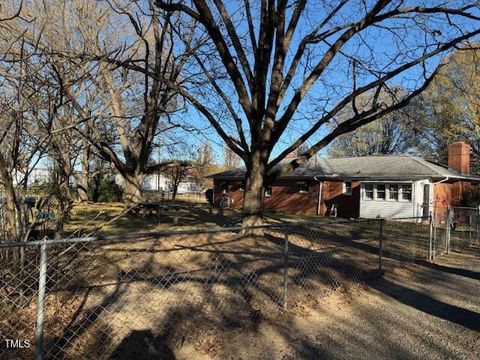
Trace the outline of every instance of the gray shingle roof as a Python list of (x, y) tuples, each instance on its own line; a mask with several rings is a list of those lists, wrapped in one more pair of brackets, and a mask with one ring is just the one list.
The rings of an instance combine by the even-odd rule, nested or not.
[[(431, 162), (419, 157), (410, 155), (374, 155), (372, 156), (331, 158), (327, 159), (319, 156), (314, 156), (305, 164), (297, 168), (290, 174), (282, 178), (312, 178), (315, 176), (319, 177), (381, 180), (412, 180), (425, 178), (442, 179), (447, 177), (466, 180), (480, 181), (480, 177), (472, 175), (463, 175), (458, 172), (447, 167)], [(226, 178), (243, 178), (245, 175), (245, 167), (242, 167), (212, 175), (212, 178), (219, 179)], [(293, 159), (286, 159), (282, 161), (290, 161)]]

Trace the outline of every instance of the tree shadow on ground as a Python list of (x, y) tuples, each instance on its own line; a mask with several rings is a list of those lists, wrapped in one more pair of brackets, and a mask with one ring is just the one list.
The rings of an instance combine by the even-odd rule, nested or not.
[(141, 359), (144, 360), (171, 360), (175, 359), (174, 353), (166, 342), (165, 336), (156, 336), (149, 330), (134, 330), (128, 336), (127, 335), (113, 352), (110, 359), (121, 360)]
[(415, 308), (420, 311), (457, 324), (476, 331), (480, 331), (480, 314), (463, 308), (440, 301), (420, 292), (395, 283), (384, 278), (371, 282), (370, 286), (376, 290), (404, 304)]
[[(217, 329), (219, 336), (233, 330), (240, 330), (258, 334), (260, 324), (266, 317), (275, 318), (271, 313), (279, 312), (283, 287), (281, 277), (285, 264), (283, 254), (284, 238), (278, 234), (272, 234), (257, 238), (247, 235), (231, 234), (235, 241), (214, 241), (209, 237), (205, 239), (194, 239), (195, 243), (187, 246), (180, 238), (157, 250), (151, 247), (145, 250), (145, 258), (138, 258), (141, 248), (122, 249), (121, 260), (129, 256), (137, 262), (126, 271), (117, 259), (115, 263), (115, 281), (104, 283), (104, 286), (115, 286), (116, 290), (105, 296), (100, 304), (77, 314), (55, 341), (62, 354), (71, 340), (80, 337), (102, 317), (104, 310), (121, 301), (129, 285), (140, 284), (151, 286), (150, 291), (173, 291), (185, 285), (199, 287), (201, 291), (194, 300), (182, 292), (175, 302), (158, 304), (149, 311), (167, 311), (167, 315), (151, 329), (130, 331), (115, 348), (111, 354), (111, 359), (144, 358), (154, 358), (169, 359), (174, 358), (175, 350), (182, 346), (185, 341), (195, 341), (196, 337), (209, 337), (215, 339), (211, 329)], [(328, 250), (317, 250), (291, 242), (287, 267), (291, 286), (297, 285), (293, 292), (310, 292), (318, 295), (320, 288), (338, 288), (340, 284), (347, 285), (351, 276), (365, 271), (359, 260), (374, 258), (365, 255), (377, 254), (377, 250), (373, 245), (351, 240), (348, 234), (336, 234), (307, 229), (310, 237), (319, 243), (328, 238)], [(474, 330), (479, 330), (480, 318), (477, 313), (441, 302), (427, 295), (383, 279), (372, 281), (372, 287), (385, 295), (428, 314), (450, 321)], [(328, 352), (312, 342), (304, 341), (295, 350), (305, 358), (328, 357)], [(332, 252), (338, 252), (352, 248), (357, 254), (357, 263), (332, 256)], [(188, 252), (188, 257), (181, 256), (176, 264), (162, 262), (166, 252)], [(187, 262), (190, 266), (195, 265), (194, 269), (184, 269), (180, 261)], [(218, 286), (228, 292), (224, 297), (219, 297)], [(305, 231), (297, 229), (296, 235), (305, 237)], [(148, 308), (150, 304), (137, 303), (138, 307)], [(105, 266), (113, 264), (107, 256)], [(117, 250), (109, 248), (105, 250), (107, 254)], [(357, 229), (356, 238), (361, 238), (361, 232)], [(315, 259), (314, 265), (308, 263), (309, 259)], [(209, 348), (223, 346), (208, 344)], [(89, 288), (82, 281), (82, 289)]]

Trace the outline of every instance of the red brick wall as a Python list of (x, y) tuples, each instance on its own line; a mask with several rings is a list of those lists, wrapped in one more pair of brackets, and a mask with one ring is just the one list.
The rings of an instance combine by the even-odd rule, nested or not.
[(453, 169), (458, 171), (463, 174), (470, 174), (470, 145), (466, 143), (462, 142), (458, 142), (448, 145), (448, 166)]
[[(293, 212), (302, 212), (306, 214), (315, 215), (317, 212), (318, 188), (319, 184), (315, 181), (306, 181), (308, 186), (308, 192), (303, 193), (299, 192), (299, 187), (296, 181), (277, 181), (272, 187), (272, 195), (265, 197), (264, 201), (265, 205), (265, 209), (278, 211)], [(226, 195), (233, 200), (233, 208), (241, 209), (243, 202), (243, 198), (244, 192), (240, 190), (240, 185), (235, 182), (229, 182), (228, 189)], [(217, 180), (214, 185), (214, 192), (215, 206), (219, 205), (220, 198), (223, 196), (222, 191), (222, 185), (223, 181)]]
[(299, 186), (297, 185), (297, 181), (277, 181), (272, 188), (272, 196), (265, 197), (265, 208), (271, 210), (289, 212), (302, 212), (306, 214), (313, 215), (317, 213), (318, 190), (319, 184), (315, 181), (306, 181), (308, 185), (308, 192), (303, 193), (299, 192)]
[(323, 181), (322, 194), (321, 215), (327, 215), (333, 203), (337, 206), (339, 217), (353, 217), (355, 218), (359, 216), (360, 194), (360, 181), (352, 181), (352, 194), (350, 195), (343, 194), (343, 181)]
[[(272, 196), (265, 197), (265, 209), (278, 211), (291, 212), (302, 212), (306, 214), (313, 215), (317, 214), (319, 184), (316, 180), (307, 181), (308, 187), (308, 192), (303, 193), (299, 192), (298, 181), (292, 180), (279, 180), (272, 187)], [(320, 215), (326, 215), (333, 202), (338, 207), (338, 216), (343, 217), (359, 217), (360, 182), (352, 182), (352, 195), (347, 195), (343, 194), (343, 181), (324, 181), (322, 187), (322, 199), (320, 209)], [(226, 196), (233, 200), (233, 207), (237, 209), (241, 209), (243, 202), (243, 191), (240, 191), (240, 185), (236, 182), (230, 182)], [(222, 193), (222, 181), (217, 180), (214, 185), (215, 201), (215, 205), (218, 206)]]
[(434, 186), (434, 202), (435, 212), (441, 220), (446, 216), (447, 206), (460, 206), (462, 200), (465, 193), (470, 190), (472, 186), (470, 182), (460, 181), (448, 183), (439, 183)]

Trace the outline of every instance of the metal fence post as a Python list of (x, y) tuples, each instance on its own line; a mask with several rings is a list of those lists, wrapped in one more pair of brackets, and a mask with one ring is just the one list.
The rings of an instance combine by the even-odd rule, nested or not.
[(428, 256), (428, 261), (432, 261), (433, 259), (433, 231), (434, 233), (433, 222), (432, 213), (430, 210), (429, 219), (429, 237)]
[(436, 247), (437, 235), (436, 216), (437, 215), (434, 207), (433, 216), (432, 214), (433, 231), (432, 250), (432, 261), (435, 260), (436, 256)]
[(381, 220), (380, 218), (380, 225), (379, 244), (379, 271), (383, 270), (382, 269), (382, 264), (383, 246), (383, 239), (384, 225), (384, 221), (386, 221), (382, 218)]
[(284, 310), (287, 310), (288, 288), (288, 254), (289, 248), (288, 229), (285, 223), (284, 226), (284, 234), (285, 232), (284, 241), (284, 252), (283, 256), (284, 268), (284, 276), (283, 283), (284, 281), (283, 306)]
[(479, 204), (477, 211), (476, 225), (475, 238), (475, 239), (477, 243), (480, 238), (480, 206)]
[(445, 246), (446, 254), (449, 254), (450, 250), (450, 246), (451, 226), (451, 209), (449, 205), (447, 208), (447, 214), (445, 234)]
[(46, 286), (47, 262), (47, 247), (46, 243), (42, 243), (40, 247), (40, 258), (39, 281), (38, 295), (37, 308), (37, 319), (35, 333), (35, 360), (42, 360), (43, 350), (43, 340), (44, 318)]

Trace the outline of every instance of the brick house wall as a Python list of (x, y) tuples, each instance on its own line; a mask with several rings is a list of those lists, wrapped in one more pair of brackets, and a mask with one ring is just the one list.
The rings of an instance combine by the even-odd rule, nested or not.
[(344, 187), (344, 181), (331, 181), (327, 180), (323, 181), (322, 190), (322, 201), (320, 215), (328, 215), (329, 210), (334, 203), (337, 207), (337, 213), (339, 217), (354, 218), (359, 217), (360, 197), (360, 181), (352, 181), (352, 193), (349, 195), (343, 193)]
[[(270, 210), (295, 213), (299, 212), (310, 215), (316, 215), (318, 210), (318, 200), (319, 184), (316, 180), (302, 181), (306, 183), (309, 191), (299, 192), (299, 180), (278, 180), (272, 187), (272, 192), (271, 196), (265, 196), (264, 201), (266, 210)], [(322, 181), (322, 197), (319, 212), (320, 215), (327, 215), (332, 204), (336, 204), (338, 211), (338, 216), (343, 217), (359, 217), (360, 191), (360, 181), (352, 181), (352, 195), (343, 194), (343, 181)], [(220, 199), (224, 196), (228, 196), (233, 202), (230, 206), (236, 209), (241, 209), (243, 204), (243, 192), (240, 181), (215, 180), (214, 191), (215, 206), (219, 207)]]
[[(278, 180), (272, 187), (272, 192), (271, 196), (265, 196), (264, 201), (266, 211), (269, 210), (291, 212), (302, 212), (306, 214), (313, 215), (317, 214), (318, 192), (319, 183), (315, 181), (301, 181), (306, 183), (308, 187), (308, 191), (300, 192), (298, 182), (294, 180)], [(222, 196), (228, 196), (233, 202), (230, 206), (236, 209), (241, 209), (243, 204), (243, 197), (244, 193), (240, 181), (236, 181), (216, 180), (214, 184), (214, 205), (218, 207)], [(225, 189), (225, 193), (222, 191)]]
[(445, 220), (448, 206), (460, 206), (465, 193), (472, 190), (472, 183), (465, 181), (457, 181), (453, 182), (437, 183), (434, 187), (434, 204), (435, 212), (440, 220)]

